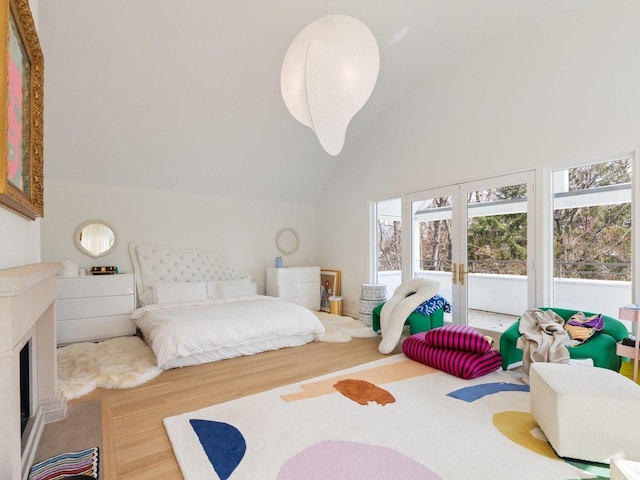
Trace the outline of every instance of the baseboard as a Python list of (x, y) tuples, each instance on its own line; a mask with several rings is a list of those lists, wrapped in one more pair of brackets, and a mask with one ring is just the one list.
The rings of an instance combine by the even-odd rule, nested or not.
[(37, 407), (34, 415), (30, 418), (22, 438), (21, 469), (21, 476), (22, 480), (27, 480), (30, 469), (37, 452), (44, 428), (44, 415), (40, 407)]
[(343, 311), (343, 315), (351, 317), (355, 319), (359, 319), (359, 312), (348, 309), (344, 309)]
[(61, 390), (58, 390), (57, 394), (57, 398), (40, 403), (39, 407), (42, 411), (44, 415), (44, 423), (46, 424), (62, 420), (66, 417), (67, 411), (67, 402)]

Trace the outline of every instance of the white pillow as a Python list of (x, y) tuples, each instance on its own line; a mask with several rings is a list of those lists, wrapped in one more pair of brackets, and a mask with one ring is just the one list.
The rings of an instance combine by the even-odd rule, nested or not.
[(143, 294), (139, 296), (139, 299), (142, 306), (146, 306), (154, 303), (155, 302), (155, 298), (154, 294), (153, 289), (149, 289)]
[(171, 282), (151, 285), (154, 295), (155, 303), (162, 303), (181, 302), (207, 300), (207, 290), (206, 283), (202, 282)]
[(218, 298), (230, 298), (242, 296), (257, 295), (257, 286), (255, 282), (252, 282), (248, 279), (242, 279), (240, 280), (234, 280), (220, 281), (216, 282), (216, 292)]
[(209, 282), (207, 282), (207, 290), (208, 298), (211, 299), (216, 299), (218, 296), (217, 287), (217, 283), (219, 282), (213, 281)]

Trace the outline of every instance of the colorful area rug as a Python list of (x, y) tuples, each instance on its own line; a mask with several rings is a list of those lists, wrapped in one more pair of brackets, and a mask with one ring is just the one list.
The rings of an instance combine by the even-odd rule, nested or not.
[(114, 338), (100, 342), (85, 342), (71, 344), (57, 349), (58, 385), (67, 400), (78, 398), (98, 388), (115, 389), (135, 387), (152, 379), (159, 375), (163, 371), (156, 365), (154, 353), (138, 336), (127, 336)]
[(78, 452), (72, 452), (58, 455), (33, 465), (30, 471), (28, 480), (57, 480), (76, 475), (85, 475), (97, 479), (99, 475), (99, 451), (98, 446)]
[[(625, 361), (621, 363), (620, 374), (627, 377), (628, 378), (633, 381), (634, 366), (632, 362), (633, 361)], [(636, 383), (640, 384), (640, 373), (639, 373), (637, 378)], [(640, 365), (639, 368), (640, 370)]]
[(163, 420), (185, 480), (222, 479), (323, 480), (337, 478), (372, 480), (380, 479), (463, 480), (474, 478), (498, 480), (536, 479), (561, 480), (598, 477), (557, 457), (530, 414), (528, 387), (511, 374), (500, 371), (472, 380), (462, 380), (408, 359), (403, 355), (397, 355), (376, 362)]

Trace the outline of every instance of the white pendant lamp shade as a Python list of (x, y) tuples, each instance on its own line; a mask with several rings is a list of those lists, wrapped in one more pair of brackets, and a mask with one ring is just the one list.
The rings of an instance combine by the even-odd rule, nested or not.
[(364, 105), (373, 91), (379, 72), (379, 52), (375, 37), (361, 21), (345, 15), (327, 15), (304, 28), (293, 41), (285, 56), (281, 71), (281, 91), (285, 103), (292, 116), (315, 132), (323, 148), (331, 155), (339, 155), (344, 145), (346, 130), (352, 118)]

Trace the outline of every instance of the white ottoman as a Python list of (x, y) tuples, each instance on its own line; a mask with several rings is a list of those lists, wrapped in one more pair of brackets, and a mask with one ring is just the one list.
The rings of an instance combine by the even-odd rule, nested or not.
[(627, 460), (617, 459), (613, 458), (611, 462), (610, 475), (610, 480), (636, 480), (640, 478), (640, 463)]
[(596, 462), (609, 463), (611, 458), (619, 458), (640, 461), (640, 387), (629, 379), (613, 371), (601, 368), (575, 365), (544, 363), (533, 363), (530, 370), (531, 412), (536, 421), (559, 456)]

